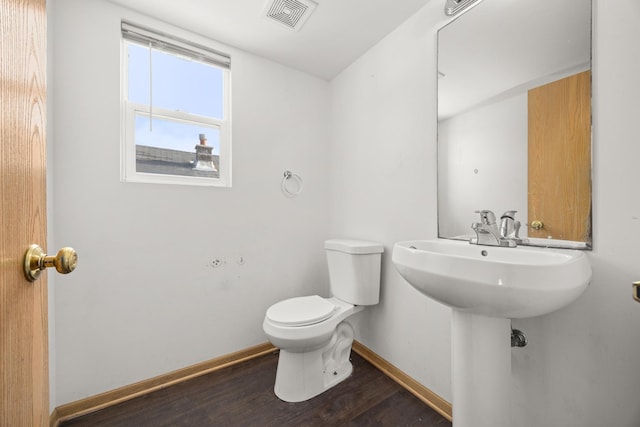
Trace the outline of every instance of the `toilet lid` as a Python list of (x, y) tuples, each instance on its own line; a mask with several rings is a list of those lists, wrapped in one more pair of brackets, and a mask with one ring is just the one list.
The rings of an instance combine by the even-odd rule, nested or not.
[(286, 326), (302, 326), (309, 325), (323, 321), (332, 315), (335, 309), (335, 305), (323, 298), (317, 295), (312, 296), (298, 297), (285, 300), (275, 304), (268, 309), (266, 314), (267, 318), (273, 322)]

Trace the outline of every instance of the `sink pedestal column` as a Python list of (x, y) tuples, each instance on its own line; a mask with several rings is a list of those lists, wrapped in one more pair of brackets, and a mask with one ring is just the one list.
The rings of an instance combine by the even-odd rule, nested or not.
[(451, 330), (452, 338), (452, 361), (453, 427), (510, 427), (510, 387), (511, 365), (510, 320), (466, 313), (453, 309)]

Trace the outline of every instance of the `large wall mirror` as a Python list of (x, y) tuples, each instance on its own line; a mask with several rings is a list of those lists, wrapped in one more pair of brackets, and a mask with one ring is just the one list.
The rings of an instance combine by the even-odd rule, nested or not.
[(520, 235), (531, 245), (590, 249), (592, 243), (591, 220), (591, 0), (558, 0), (514, 1), (482, 0), (438, 31), (438, 210), (439, 238), (468, 239), (475, 235), (470, 225), (480, 219), (475, 211), (486, 209), (494, 211), (498, 219), (504, 211), (517, 210), (516, 219), (521, 222)]

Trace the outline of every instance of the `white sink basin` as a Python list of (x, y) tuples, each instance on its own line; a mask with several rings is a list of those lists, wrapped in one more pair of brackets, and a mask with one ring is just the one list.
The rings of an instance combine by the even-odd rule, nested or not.
[(577, 299), (584, 291), (589, 283), (592, 274), (590, 264), (584, 253), (579, 251), (529, 247), (505, 248), (488, 246), (472, 245), (464, 241), (435, 239), (399, 242), (394, 245), (392, 260), (401, 275), (414, 287), (422, 293), (461, 312), (503, 318), (521, 318), (538, 316), (560, 309)]

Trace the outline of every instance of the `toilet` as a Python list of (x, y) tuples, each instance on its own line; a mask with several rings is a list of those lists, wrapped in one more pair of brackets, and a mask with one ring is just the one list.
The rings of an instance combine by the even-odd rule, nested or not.
[(307, 400), (329, 389), (348, 377), (353, 370), (349, 359), (354, 335), (353, 327), (346, 319), (363, 310), (364, 306), (377, 304), (379, 300), (381, 255), (384, 249), (380, 243), (356, 240), (332, 239), (324, 243), (329, 271), (331, 297), (325, 298), (315, 295), (292, 298), (274, 304), (267, 310), (263, 325), (264, 331), (271, 343), (280, 349), (274, 391), (281, 400), (288, 402), (299, 402)]

